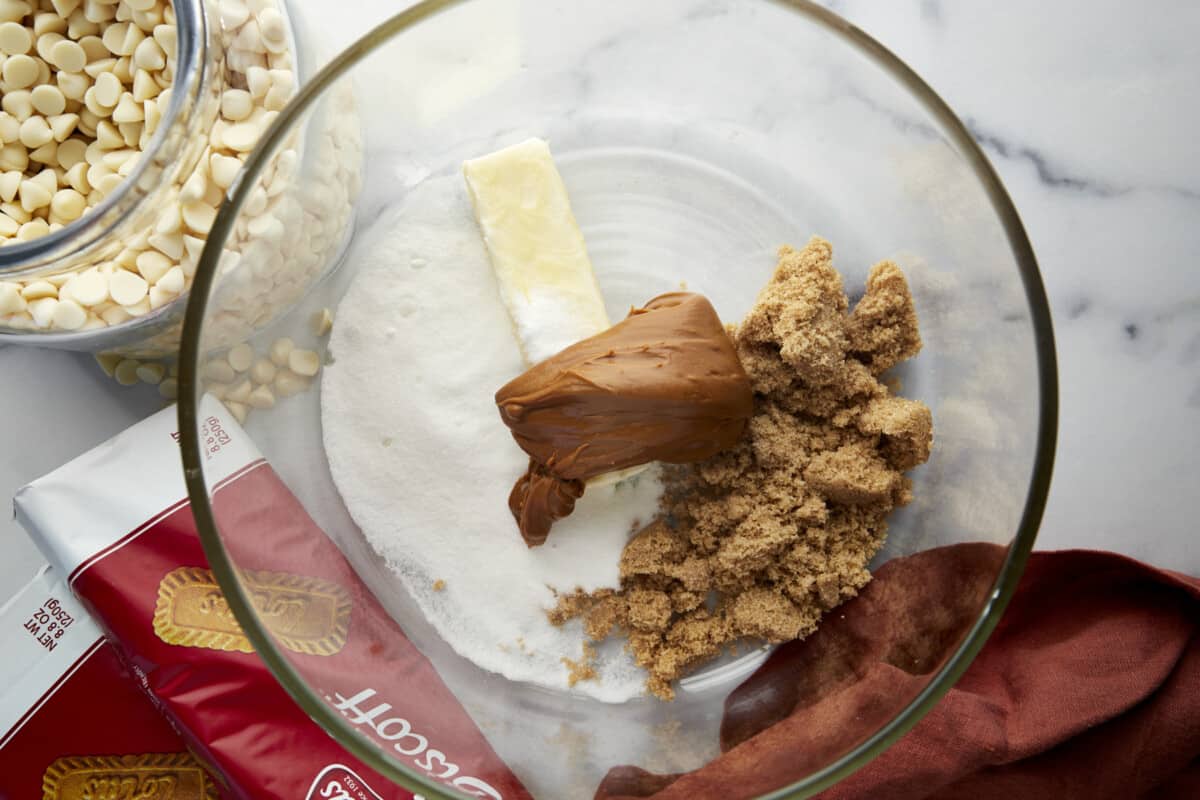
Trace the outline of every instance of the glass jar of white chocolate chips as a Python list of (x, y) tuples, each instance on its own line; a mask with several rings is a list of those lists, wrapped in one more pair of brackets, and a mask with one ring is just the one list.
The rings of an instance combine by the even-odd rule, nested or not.
[[(186, 295), (211, 223), (246, 156), (296, 89), (299, 65), (294, 32), (280, 0), (0, 0), (0, 315), (0, 340), (143, 357), (174, 354)], [(246, 337), (294, 300), (333, 258), (350, 212), (329, 216), (338, 193), (323, 198), (322, 226), (307, 225), (305, 198), (287, 192), (291, 175), (308, 159), (322, 166), (345, 194), (354, 190), (359, 158), (357, 131), (343, 121), (338, 131), (283, 147), (253, 193), (250, 209), (222, 253), (222, 270), (239, 275), (227, 285), (245, 296), (226, 321), (230, 341)], [(289, 237), (289, 252), (308, 266), (307, 273), (288, 270), (288, 287), (278, 287), (279, 264), (290, 255), (274, 243)], [(273, 258), (257, 258), (255, 245)]]

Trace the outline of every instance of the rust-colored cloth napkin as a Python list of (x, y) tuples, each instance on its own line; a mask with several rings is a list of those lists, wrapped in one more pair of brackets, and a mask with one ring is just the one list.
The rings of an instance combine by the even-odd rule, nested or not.
[[(1020, 586), (1001, 622), (966, 674), (915, 728), (867, 766), (818, 796), (823, 800), (1073, 799), (1200, 798), (1200, 580), (1151, 567), (1112, 553), (1065, 551), (1032, 554)], [(854, 745), (918, 694), (950, 645), (962, 637), (983, 601), (1004, 551), (991, 544), (967, 544), (935, 549), (886, 563), (861, 595), (834, 612), (812, 638), (783, 646), (727, 699), (721, 733), (722, 755), (690, 774), (657, 776), (630, 766), (612, 769), (596, 794), (599, 799), (728, 800), (757, 796), (799, 779)]]

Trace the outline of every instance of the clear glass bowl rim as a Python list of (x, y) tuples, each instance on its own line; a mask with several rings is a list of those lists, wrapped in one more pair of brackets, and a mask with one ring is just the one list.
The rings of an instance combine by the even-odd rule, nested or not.
[[(809, 797), (855, 772), (907, 732), (943, 697), (966, 670), (998, 622), (1021, 577), (1041, 521), (1051, 481), (1058, 420), (1058, 381), (1051, 313), (1033, 250), (1015, 207), (990, 162), (956, 114), (910, 67), (875, 39), (831, 11), (808, 0), (760, 0), (798, 13), (866, 56), (908, 90), (933, 118), (972, 169), (1002, 226), (1024, 286), (1035, 341), (1038, 382), (1038, 428), (1031, 479), (1017, 532), (985, 605), (962, 642), (917, 697), (883, 727), (840, 758), (799, 781), (763, 796), (763, 800), (794, 800)], [(387, 758), (382, 749), (358, 731), (309, 687), (258, 619), (236, 575), (236, 567), (225, 548), (215, 520), (203, 474), (203, 461), (198, 432), (199, 408), (197, 395), (203, 323), (221, 249), (256, 179), (290, 129), (333, 82), (399, 34), (440, 13), (471, 0), (424, 0), (378, 25), (337, 56), (305, 84), (264, 135), (233, 186), (210, 231), (188, 299), (180, 355), (178, 418), (185, 479), (191, 506), (205, 554), (238, 622), (274, 676), (300, 707), (352, 754), (405, 789), (439, 800), (460, 800), (443, 786)]]

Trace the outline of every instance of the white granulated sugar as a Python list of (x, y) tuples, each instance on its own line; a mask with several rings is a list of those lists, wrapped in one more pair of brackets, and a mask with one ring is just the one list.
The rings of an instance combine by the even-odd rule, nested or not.
[[(494, 391), (525, 369), (460, 177), (432, 179), (413, 190), (400, 212), (376, 224), (372, 243), (363, 248), (359, 272), (337, 310), (330, 346), (335, 362), (325, 369), (322, 386), (322, 416), (325, 448), (335, 482), (351, 515), (444, 639), (461, 655), (512, 680), (567, 691), (567, 671), (560, 658), (580, 659), (584, 637), (578, 622), (556, 629), (544, 614), (555, 602), (551, 586), (563, 591), (618, 585), (618, 558), (635, 524), (654, 517), (661, 487), (653, 469), (615, 486), (589, 490), (570, 517), (556, 524), (545, 546), (527, 549), (507, 506), (507, 494), (528, 463), (500, 419), (494, 403)], [(601, 680), (579, 682), (571, 691), (615, 703), (643, 693), (644, 674), (620, 648), (604, 648), (596, 665)], [(432, 588), (437, 579), (446, 582), (441, 592)]]

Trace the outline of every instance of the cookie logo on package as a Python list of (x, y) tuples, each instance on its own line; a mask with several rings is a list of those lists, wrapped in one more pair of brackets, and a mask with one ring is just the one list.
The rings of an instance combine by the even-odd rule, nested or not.
[[(247, 570), (240, 575), (261, 618), (282, 646), (295, 652), (321, 656), (333, 656), (344, 647), (347, 639), (351, 608), (349, 596), (341, 586), (318, 578), (285, 573)], [(169, 572), (159, 584), (153, 625), (157, 637), (168, 644), (249, 653), (254, 650), (236, 620), (211, 571), (203, 568), (183, 567)]]
[(43, 800), (219, 800), (214, 785), (197, 761), (189, 753), (111, 756), (67, 757), (57, 759), (47, 769), (43, 778)]
[(383, 800), (358, 774), (342, 764), (336, 764), (325, 767), (313, 782), (305, 800)]

